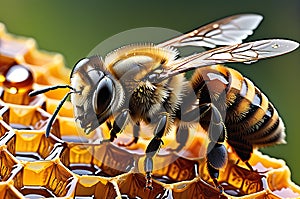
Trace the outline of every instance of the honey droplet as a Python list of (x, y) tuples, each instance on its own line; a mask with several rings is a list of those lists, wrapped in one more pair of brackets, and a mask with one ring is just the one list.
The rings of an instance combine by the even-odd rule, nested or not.
[(0, 78), (1, 82), (0, 83), (2, 83), (4, 92), (2, 93), (1, 98), (4, 102), (6, 102), (14, 104), (21, 104), (26, 105), (30, 103), (32, 99), (28, 96), (28, 94), (32, 89), (32, 88), (34, 81), (33, 74), (31, 70), (25, 66), (16, 64), (18, 65), (8, 66), (0, 70)]
[(33, 76), (33, 75), (30, 69), (22, 65), (16, 65), (9, 67), (3, 74), (4, 79), (5, 79), (3, 83), (5, 87), (10, 88), (12, 88), (13, 87), (18, 89), (26, 87), (31, 87), (34, 81)]

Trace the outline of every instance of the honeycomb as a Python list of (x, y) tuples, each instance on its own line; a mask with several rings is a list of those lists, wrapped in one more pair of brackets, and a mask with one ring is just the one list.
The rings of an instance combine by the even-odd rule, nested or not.
[[(102, 139), (108, 136), (108, 129), (104, 126), (85, 136), (75, 125), (71, 103), (67, 102), (63, 107), (54, 123), (50, 136), (45, 138), (45, 125), (58, 104), (67, 91), (66, 89), (55, 90), (33, 98), (29, 98), (28, 94), (31, 90), (45, 87), (53, 84), (68, 83), (69, 71), (64, 65), (63, 58), (60, 54), (45, 52), (38, 49), (34, 39), (21, 37), (7, 33), (4, 25), (0, 23), (0, 146), (0, 198), (5, 199), (70, 198), (81, 199), (122, 198), (241, 198), (300, 198), (300, 187), (291, 182), (290, 171), (283, 160), (274, 159), (259, 152), (255, 151), (249, 162), (256, 171), (250, 171), (242, 164), (236, 164), (234, 154), (229, 153), (229, 160), (225, 168), (221, 171), (219, 180), (225, 191), (221, 196), (219, 190), (214, 187), (206, 169), (203, 154), (203, 147), (205, 143), (205, 135), (200, 127), (195, 127), (191, 132), (193, 139), (189, 140), (189, 144), (179, 154), (163, 148), (154, 159), (153, 184), (153, 191), (145, 190), (145, 177), (142, 162), (145, 157), (143, 152), (147, 145), (148, 139), (141, 139), (138, 143), (127, 148), (118, 146), (117, 142), (124, 142), (129, 139), (127, 134), (120, 135), (116, 142), (99, 144)], [(175, 136), (171, 134), (164, 140), (165, 146), (172, 146)]]

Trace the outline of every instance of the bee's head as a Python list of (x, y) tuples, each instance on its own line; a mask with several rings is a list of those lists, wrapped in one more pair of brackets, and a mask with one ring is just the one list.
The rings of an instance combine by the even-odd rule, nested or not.
[(105, 68), (103, 62), (101, 58), (97, 56), (92, 56), (94, 57), (85, 58), (79, 61), (74, 67), (71, 74), (71, 85), (77, 92), (71, 95), (71, 101), (74, 107), (75, 118), (87, 134), (106, 121), (112, 114), (120, 105), (122, 101), (122, 87), (114, 78)]

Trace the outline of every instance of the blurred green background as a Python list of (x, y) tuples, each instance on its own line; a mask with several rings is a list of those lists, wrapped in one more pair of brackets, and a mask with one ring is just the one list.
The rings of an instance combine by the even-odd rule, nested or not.
[[(65, 57), (66, 65), (70, 67), (79, 59), (85, 56), (101, 41), (120, 32), (133, 28), (154, 26), (173, 29), (181, 32), (185, 32), (213, 20), (237, 13), (258, 13), (264, 16), (263, 22), (248, 40), (268, 38), (287, 38), (300, 41), (300, 0), (294, 0), (285, 1), (279, 0), (263, 0), (239, 1), (235, 0), (217, 1), (183, 1), (177, 2), (169, 0), (161, 1), (109, 1), (105, 2), (97, 1), (81, 1), (77, 0), (69, 1), (62, 1), (58, 0), (46, 1), (31, 0), (21, 1), (14, 0), (6, 1), (0, 0), (0, 21), (5, 24), (9, 32), (16, 34), (36, 38), (39, 48), (62, 53)], [(292, 180), (300, 185), (300, 160), (299, 156), (300, 146), (300, 132), (298, 125), (300, 117), (299, 101), (300, 97), (300, 66), (300, 56), (299, 50), (281, 57), (261, 61), (252, 65), (234, 64), (227, 64), (237, 69), (254, 82), (270, 99), (278, 110), (286, 124), (287, 144), (263, 149), (265, 153), (275, 157), (284, 159), (292, 171)]]

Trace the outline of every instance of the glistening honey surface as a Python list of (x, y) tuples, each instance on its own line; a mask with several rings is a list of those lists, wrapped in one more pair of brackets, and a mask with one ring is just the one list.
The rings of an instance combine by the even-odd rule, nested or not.
[(64, 199), (136, 198), (279, 198), (300, 198), (300, 188), (290, 181), (290, 172), (284, 161), (271, 158), (255, 151), (249, 162), (256, 171), (250, 171), (242, 163), (236, 164), (236, 157), (229, 152), (229, 162), (220, 174), (219, 180), (224, 189), (224, 193), (221, 196), (219, 190), (215, 188), (208, 174), (203, 157), (205, 153), (205, 134), (198, 128), (192, 129), (191, 133), (193, 138), (185, 148), (179, 154), (168, 151), (167, 147), (174, 147), (174, 137), (169, 137), (164, 140), (164, 147), (154, 160), (153, 184), (154, 190), (144, 190), (145, 178), (143, 169), (144, 151), (149, 141), (145, 139), (140, 139), (139, 143), (128, 148), (118, 146), (117, 141), (124, 141), (128, 139), (125, 134), (121, 135), (115, 143), (109, 143), (99, 144), (100, 140), (107, 136), (109, 130), (104, 126), (87, 136), (77, 129), (72, 114), (72, 106), (69, 102), (65, 104), (53, 126), (50, 138), (45, 138), (45, 127), (61, 98), (68, 91), (65, 89), (52, 91), (44, 95), (33, 98), (28, 98), (28, 93), (33, 89), (41, 88), (54, 83), (68, 83), (69, 70), (64, 67), (62, 56), (58, 54), (42, 52), (38, 50), (33, 39), (14, 37), (5, 31), (4, 25), (0, 24), (0, 132), (0, 199), (30, 199), (58, 197)]

